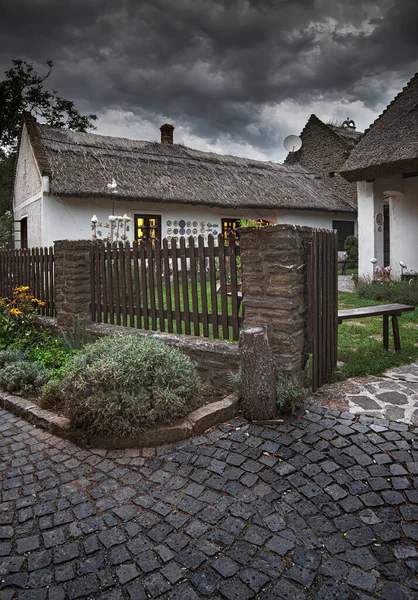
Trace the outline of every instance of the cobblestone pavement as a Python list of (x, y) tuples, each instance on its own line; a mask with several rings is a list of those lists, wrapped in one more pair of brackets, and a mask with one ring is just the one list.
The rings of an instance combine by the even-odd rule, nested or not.
[(312, 407), (308, 413), (287, 423), (266, 427), (250, 425), (238, 420), (171, 448), (158, 449), (155, 456), (141, 457), (137, 450), (115, 451), (85, 450), (36, 428), (0, 409), (0, 600), (54, 600), (88, 598), (108, 600), (158, 598), (174, 600), (214, 599), (363, 600), (410, 600), (418, 598), (418, 428)]
[(315, 397), (322, 404), (328, 406), (332, 403), (333, 407), (359, 414), (363, 414), (410, 424), (418, 425), (418, 362), (391, 369), (385, 373), (383, 377), (373, 377), (375, 376), (352, 378), (337, 384), (329, 384), (319, 390)]

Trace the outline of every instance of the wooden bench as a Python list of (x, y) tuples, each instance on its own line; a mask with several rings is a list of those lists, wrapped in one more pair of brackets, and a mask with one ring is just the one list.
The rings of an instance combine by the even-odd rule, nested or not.
[(345, 320), (356, 318), (383, 316), (383, 346), (387, 351), (389, 348), (389, 328), (388, 324), (390, 315), (392, 318), (392, 325), (395, 349), (398, 353), (401, 349), (399, 330), (398, 318), (402, 313), (407, 312), (414, 311), (416, 307), (408, 305), (396, 303), (396, 304), (381, 305), (369, 307), (365, 307), (353, 309), (338, 310), (338, 324), (341, 324)]

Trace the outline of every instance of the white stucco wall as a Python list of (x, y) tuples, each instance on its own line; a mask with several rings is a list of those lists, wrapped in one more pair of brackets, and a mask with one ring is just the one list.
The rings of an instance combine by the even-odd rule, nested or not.
[[(36, 162), (27, 132), (26, 127), (23, 128), (19, 154), (16, 167), (16, 174), (14, 188), (13, 211), (15, 220), (19, 221), (27, 216), (28, 222), (28, 246), (38, 246), (42, 245), (42, 178)], [(18, 232), (15, 239), (15, 246), (20, 248), (20, 236)]]
[(393, 270), (392, 276), (399, 278), (401, 274), (400, 262), (403, 261), (409, 270), (413, 269), (418, 272), (418, 178), (404, 179), (404, 193), (394, 194), (390, 198), (390, 262)]
[[(290, 213), (286, 211), (279, 211), (275, 214), (266, 210), (227, 210), (223, 211), (218, 208), (201, 207), (156, 203), (120, 202), (113, 202), (109, 199), (79, 199), (44, 196), (43, 203), (43, 245), (51, 245), (55, 240), (66, 239), (89, 239), (91, 235), (91, 218), (94, 213), (100, 221), (107, 222), (109, 214), (123, 215), (125, 213), (133, 219), (135, 214), (154, 214), (161, 215), (163, 237), (175, 234), (166, 231), (169, 227), (174, 228), (173, 222), (183, 220), (192, 222), (197, 221), (197, 235), (201, 234), (201, 221), (205, 223), (205, 235), (209, 234), (207, 224), (211, 223), (211, 232), (221, 232), (221, 218), (227, 218), (236, 219), (241, 218), (256, 219), (265, 219), (281, 223), (287, 223), (310, 226), (321, 228), (332, 228), (332, 220), (346, 220), (355, 221), (355, 216), (348, 213), (322, 213), (310, 212)], [(134, 239), (133, 222), (131, 221), (128, 234), (129, 241)], [(98, 227), (106, 236), (109, 230)], [(172, 221), (171, 227), (167, 225), (167, 221)]]

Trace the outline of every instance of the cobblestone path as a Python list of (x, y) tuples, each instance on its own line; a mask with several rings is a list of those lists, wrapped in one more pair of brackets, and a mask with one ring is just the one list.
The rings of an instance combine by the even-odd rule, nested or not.
[(392, 423), (313, 407), (309, 413), (287, 424), (262, 427), (235, 421), (173, 448), (159, 449), (156, 456), (142, 457), (139, 451), (113, 451), (85, 450), (35, 428), (4, 411), (0, 411), (0, 600), (55, 600), (87, 598), (108, 600), (158, 598), (177, 600), (213, 599), (244, 600), (253, 598), (268, 599), (410, 600), (418, 598), (418, 429), (401, 423)]

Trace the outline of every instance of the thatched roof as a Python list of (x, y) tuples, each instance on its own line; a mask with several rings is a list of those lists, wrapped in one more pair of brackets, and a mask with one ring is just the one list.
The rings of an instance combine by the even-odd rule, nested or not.
[(418, 72), (366, 131), (364, 136), (352, 152), (341, 170), (341, 174), (349, 181), (369, 180), (404, 173), (413, 173), (418, 171)]
[[(111, 137), (52, 128), (32, 121), (28, 129), (40, 169), (50, 176), (50, 192), (55, 196), (80, 197), (109, 197), (121, 199), (216, 206), (227, 208), (260, 208), (355, 212), (356, 208), (352, 201), (338, 195), (320, 179), (310, 174), (299, 166), (289, 166), (194, 150), (178, 144), (164, 144)], [(117, 186), (114, 192), (107, 187), (115, 179)]]
[[(347, 155), (356, 144), (363, 134), (352, 127), (340, 126), (325, 123), (314, 114), (312, 114), (306, 123), (300, 135), (303, 140), (308, 133), (309, 129), (315, 126), (324, 131), (333, 134), (342, 147), (347, 151)], [(304, 149), (302, 145), (302, 148), (295, 152), (289, 152), (285, 160), (285, 164), (295, 164), (302, 155)]]

